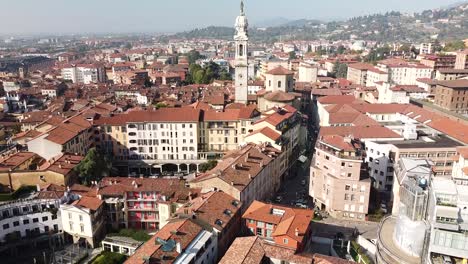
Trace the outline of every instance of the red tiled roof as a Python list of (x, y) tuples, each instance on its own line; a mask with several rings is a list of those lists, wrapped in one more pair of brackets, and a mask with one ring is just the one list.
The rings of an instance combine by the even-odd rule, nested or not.
[(247, 136), (249, 136), (257, 134), (262, 134), (274, 141), (277, 141), (281, 136), (281, 134), (274, 130), (268, 127), (265, 127), (259, 130), (254, 131)]
[(281, 66), (279, 66), (267, 72), (267, 74), (274, 75), (292, 75), (295, 73)]
[(78, 207), (81, 207), (93, 210), (94, 211), (98, 210), (103, 204), (103, 201), (97, 198), (85, 196), (83, 196), (78, 200), (76, 201), (72, 204)]
[[(184, 251), (189, 245), (203, 229), (203, 228), (190, 219), (175, 219), (168, 223), (158, 231), (156, 233), (153, 237), (137, 249), (135, 253), (126, 260), (126, 264), (145, 264), (145, 258), (150, 258), (149, 263), (173, 263), (180, 254), (175, 250), (163, 252), (161, 244), (157, 242), (157, 238), (164, 240), (164, 241), (173, 240), (181, 244), (182, 251)], [(163, 255), (169, 259), (162, 260)]]
[(158, 110), (142, 110), (132, 111), (120, 114), (115, 115), (111, 117), (107, 117), (101, 118), (95, 121), (95, 124), (100, 125), (124, 125), (128, 123), (149, 122), (198, 122), (200, 119), (200, 109), (193, 109), (186, 107), (184, 108), (162, 108)]

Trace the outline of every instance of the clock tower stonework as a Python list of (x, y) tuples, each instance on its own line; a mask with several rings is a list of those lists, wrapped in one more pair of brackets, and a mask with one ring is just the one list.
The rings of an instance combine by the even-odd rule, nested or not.
[(235, 102), (240, 103), (247, 104), (248, 84), (248, 21), (245, 15), (244, 10), (244, 5), (243, 0), (241, 0), (241, 11), (239, 16), (237, 17), (235, 25), (236, 30), (236, 34), (234, 37), (236, 47), (235, 64)]

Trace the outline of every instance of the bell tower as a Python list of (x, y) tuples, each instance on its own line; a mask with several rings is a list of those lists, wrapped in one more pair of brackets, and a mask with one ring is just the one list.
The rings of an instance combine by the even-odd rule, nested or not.
[(241, 0), (240, 15), (237, 17), (235, 25), (236, 30), (236, 34), (234, 37), (236, 47), (235, 64), (235, 102), (240, 103), (247, 104), (248, 84), (248, 21), (245, 15), (244, 8), (244, 2), (245, 1)]

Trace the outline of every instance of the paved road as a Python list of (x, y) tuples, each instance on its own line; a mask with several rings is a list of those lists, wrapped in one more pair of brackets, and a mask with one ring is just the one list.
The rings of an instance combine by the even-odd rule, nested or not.
[[(302, 198), (308, 200), (308, 187), (310, 164), (310, 159), (303, 164), (297, 161), (291, 170), (291, 176), (284, 181), (280, 189), (276, 195), (282, 197), (280, 204), (288, 205), (290, 206), (295, 204), (295, 201)], [(312, 208), (312, 204), (309, 200), (308, 206)]]
[(375, 222), (363, 221), (354, 221), (334, 219), (329, 217), (322, 220), (323, 221), (314, 222), (312, 227), (315, 234), (322, 237), (326, 237), (333, 238), (338, 231), (346, 235), (352, 235), (356, 229), (358, 230), (360, 235), (370, 240), (372, 239), (376, 239), (378, 230), (379, 223)]

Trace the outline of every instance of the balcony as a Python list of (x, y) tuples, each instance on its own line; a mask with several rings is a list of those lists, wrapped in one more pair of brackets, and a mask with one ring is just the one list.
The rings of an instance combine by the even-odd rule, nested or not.
[(350, 152), (344, 151), (337, 151), (337, 150), (320, 143), (317, 143), (315, 147), (315, 149), (318, 149), (328, 153), (336, 157), (341, 159), (356, 160), (363, 160), (365, 157), (361, 151)]

